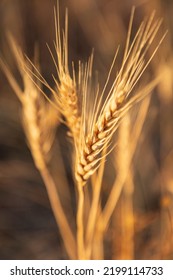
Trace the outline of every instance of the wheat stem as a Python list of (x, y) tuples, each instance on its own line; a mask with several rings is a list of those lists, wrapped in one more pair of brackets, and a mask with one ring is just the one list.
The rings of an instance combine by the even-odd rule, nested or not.
[(84, 214), (84, 190), (81, 184), (79, 184), (77, 185), (78, 197), (78, 204), (76, 220), (77, 226), (77, 243), (78, 259), (81, 260), (86, 258), (85, 253), (84, 236), (84, 220), (83, 222)]
[[(100, 198), (102, 182), (105, 164), (104, 156), (99, 167), (98, 173), (95, 177), (95, 179), (93, 183), (93, 195), (92, 202), (90, 210), (89, 215), (86, 232), (86, 254), (88, 259), (90, 259), (92, 251), (94, 234), (96, 226), (96, 220), (98, 215)], [(106, 154), (106, 147), (104, 151), (103, 150), (103, 155)]]

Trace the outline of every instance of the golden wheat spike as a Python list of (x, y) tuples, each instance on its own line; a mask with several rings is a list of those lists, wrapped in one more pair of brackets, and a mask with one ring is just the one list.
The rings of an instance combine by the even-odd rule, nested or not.
[[(120, 120), (127, 110), (138, 101), (142, 99), (145, 95), (151, 91), (156, 84), (156, 81), (154, 81), (141, 91), (140, 94), (136, 94), (136, 96), (132, 97), (130, 95), (135, 86), (153, 57), (162, 41), (165, 35), (162, 38), (151, 56), (147, 61), (146, 54), (149, 47), (153, 41), (161, 24), (161, 20), (154, 21), (154, 14), (147, 20), (142, 22), (131, 44), (129, 44), (130, 38), (130, 32), (128, 34), (127, 42), (122, 65), (117, 75), (106, 100), (96, 120), (93, 124), (90, 131), (86, 136), (82, 129), (85, 124), (81, 123), (81, 131), (80, 135), (82, 135), (77, 148), (76, 171), (76, 179), (80, 184), (85, 185), (86, 182), (97, 169), (100, 162), (100, 155), (105, 146), (109, 145), (112, 135), (115, 131)], [(130, 23), (130, 31), (133, 23)], [(133, 18), (134, 11), (133, 10), (132, 16)]]
[(56, 37), (55, 43), (56, 59), (52, 52), (49, 47), (48, 47), (56, 68), (58, 79), (53, 78), (55, 81), (57, 94), (54, 94), (55, 100), (62, 115), (64, 116), (66, 124), (70, 130), (74, 141), (75, 141), (79, 138), (80, 116), (79, 112), (78, 103), (77, 88), (75, 78), (70, 76), (69, 72), (68, 63), (68, 14), (66, 10), (65, 23), (65, 29), (61, 37), (60, 23), (59, 12), (59, 7), (57, 4), (57, 12), (54, 8), (55, 27)]

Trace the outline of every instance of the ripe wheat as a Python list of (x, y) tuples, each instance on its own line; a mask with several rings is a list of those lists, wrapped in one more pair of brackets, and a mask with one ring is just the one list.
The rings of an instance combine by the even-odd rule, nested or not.
[[(129, 32), (129, 37), (128, 37), (122, 65), (103, 106), (101, 109), (99, 114), (94, 116), (94, 120), (92, 122), (89, 133), (85, 135), (81, 132), (81, 138), (77, 147), (76, 174), (76, 179), (80, 184), (85, 185), (86, 182), (94, 172), (98, 169), (101, 158), (101, 153), (105, 147), (109, 145), (111, 138), (117, 127), (121, 118), (129, 108), (143, 97), (145, 96), (145, 90), (141, 91), (141, 94), (137, 94), (133, 96), (130, 95), (132, 91), (148, 65), (153, 57), (159, 46), (155, 49), (150, 58), (147, 61), (146, 54), (148, 49), (155, 37), (161, 24), (161, 20), (154, 21), (154, 12), (150, 18), (141, 24), (131, 44), (130, 43), (130, 34), (132, 26), (133, 16), (133, 12), (132, 14)], [(81, 124), (81, 131), (85, 125), (86, 124)], [(163, 39), (163, 37), (159, 43), (160, 44)], [(150, 89), (152, 91), (152, 85)]]

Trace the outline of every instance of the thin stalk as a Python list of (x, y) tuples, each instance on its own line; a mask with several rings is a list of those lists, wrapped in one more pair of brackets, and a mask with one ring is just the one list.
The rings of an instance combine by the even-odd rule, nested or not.
[[(96, 221), (98, 213), (99, 208), (100, 196), (102, 183), (103, 173), (104, 173), (105, 161), (104, 157), (103, 157), (97, 176), (95, 176), (95, 179), (93, 183), (93, 197), (90, 211), (88, 221), (86, 233), (86, 245), (87, 247), (86, 252), (87, 258), (91, 258), (92, 249), (92, 245), (94, 234), (95, 229), (96, 225)], [(103, 153), (106, 154), (106, 147)]]
[(78, 206), (76, 219), (77, 227), (77, 247), (78, 259), (83, 260), (81, 259), (85, 259), (85, 254), (84, 237), (84, 189), (82, 185), (80, 184), (77, 185), (78, 197)]

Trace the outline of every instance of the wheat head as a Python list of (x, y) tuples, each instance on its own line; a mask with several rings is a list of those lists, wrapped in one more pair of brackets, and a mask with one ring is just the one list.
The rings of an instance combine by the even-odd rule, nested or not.
[(79, 105), (75, 75), (73, 70), (73, 77), (70, 76), (68, 62), (68, 14), (66, 10), (65, 23), (65, 30), (62, 30), (63, 36), (61, 36), (60, 24), (59, 11), (59, 7), (57, 4), (57, 10), (58, 11), (54, 10), (55, 26), (56, 39), (55, 43), (56, 59), (54, 56), (50, 48), (48, 47), (56, 68), (58, 78), (53, 77), (56, 85), (56, 89), (51, 90), (54, 96), (56, 105), (58, 106), (58, 108), (65, 120), (65, 122), (71, 133), (70, 133), (74, 141), (78, 141), (77, 140), (79, 136), (80, 120)]
[[(57, 126), (59, 122), (59, 113), (45, 100), (43, 96), (39, 91), (40, 86), (39, 81), (34, 81), (35, 77), (33, 75), (32, 80), (28, 75), (27, 70), (30, 66), (27, 60), (23, 55), (19, 47), (11, 35), (9, 35), (9, 40), (15, 59), (17, 63), (18, 69), (21, 75), (23, 82), (24, 89), (22, 90), (18, 84), (14, 77), (8, 68), (2, 60), (0, 61), (1, 67), (5, 74), (14, 91), (22, 104), (22, 114), (23, 124), (28, 143), (34, 159), (37, 168), (41, 170), (45, 168), (45, 164), (49, 161), (50, 151), (51, 147), (54, 140), (55, 132)], [(39, 85), (38, 87), (37, 82)]]
[(158, 31), (161, 24), (161, 20), (154, 20), (154, 12), (148, 20), (144, 20), (141, 24), (131, 44), (130, 43), (130, 36), (134, 12), (133, 10), (129, 28), (129, 31), (122, 65), (117, 75), (110, 91), (98, 115), (96, 113), (94, 117), (88, 133), (83, 132), (84, 123), (81, 124), (80, 140), (76, 153), (77, 157), (76, 162), (76, 179), (80, 185), (84, 185), (89, 178), (98, 168), (101, 158), (101, 153), (106, 146), (109, 146), (111, 138), (117, 127), (121, 118), (130, 107), (145, 96), (146, 90), (148, 92), (152, 90), (155, 83), (150, 86), (140, 91), (140, 94), (136, 92), (132, 97), (132, 91), (156, 52), (163, 38), (160, 41), (158, 45), (151, 55), (147, 60), (146, 56), (148, 48), (152, 43)]

